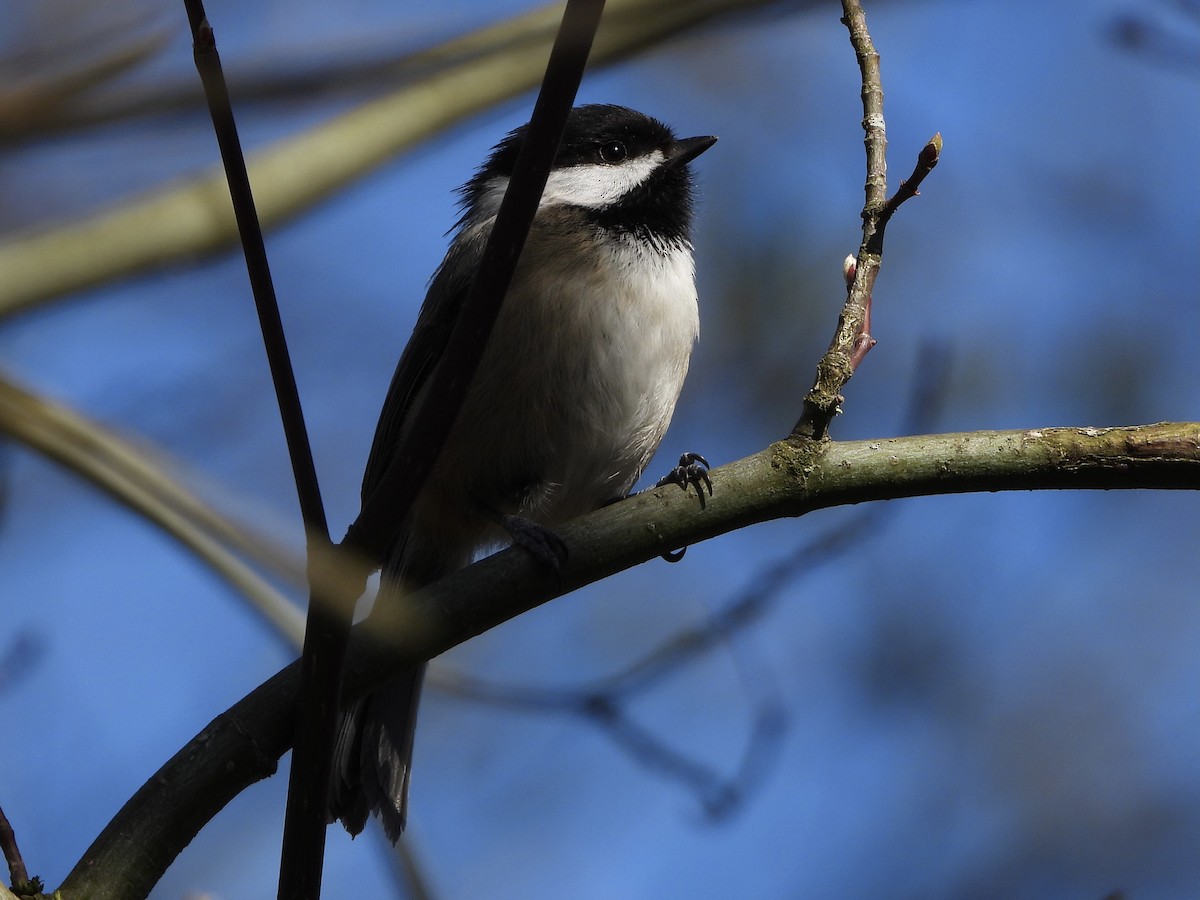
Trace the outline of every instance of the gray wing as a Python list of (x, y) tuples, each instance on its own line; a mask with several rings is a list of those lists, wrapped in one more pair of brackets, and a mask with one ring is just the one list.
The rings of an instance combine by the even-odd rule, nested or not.
[(416, 398), (440, 359), (460, 313), (486, 241), (487, 232), (481, 230), (475, 236), (455, 240), (431, 282), (412, 334), (400, 358), (383, 405), (363, 478), (361, 498), (364, 503), (378, 485), (394, 456)]

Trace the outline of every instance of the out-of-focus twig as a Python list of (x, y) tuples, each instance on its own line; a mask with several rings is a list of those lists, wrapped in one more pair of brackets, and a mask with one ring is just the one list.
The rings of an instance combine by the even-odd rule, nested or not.
[(251, 602), (254, 608), (297, 646), (303, 636), (303, 619), (297, 607), (239, 557), (246, 556), (293, 584), (304, 585), (304, 564), (272, 541), (237, 524), (218, 513), (182, 486), (154, 456), (65, 406), (52, 401), (16, 384), (10, 377), (0, 376), (0, 431), (82, 477), (172, 536)]
[[(1195, 0), (1173, 0), (1173, 2), (1160, 2), (1157, 16), (1146, 3), (1136, 12), (1131, 11), (1114, 18), (1109, 27), (1110, 39), (1118, 46), (1152, 63), (1169, 67), (1193, 75), (1200, 74), (1200, 3)], [(1173, 13), (1184, 22), (1166, 22), (1161, 17)]]
[(39, 663), (46, 658), (47, 643), (40, 633), (31, 629), (23, 628), (10, 636), (5, 646), (0, 647), (0, 695), (12, 690), (26, 676), (36, 669)]
[[(171, 37), (171, 29), (161, 26), (145, 28), (124, 28), (117, 34), (99, 35), (77, 54), (57, 48), (53, 68), (5, 78), (0, 88), (0, 143), (8, 143), (20, 137), (42, 133), (69, 115), (70, 108), (96, 87), (136, 67), (159, 53)], [(5, 60), (15, 68), (18, 60)]]
[[(468, 117), (537, 85), (553, 34), (544, 17), (559, 15), (562, 6), (556, 5), (520, 18), (536, 38), (528, 42), (509, 33), (488, 43), (487, 49), (378, 99), (363, 104), (314, 129), (252, 153), (247, 163), (262, 223), (267, 229), (294, 217), (404, 151)], [(49, 232), (14, 238), (0, 245), (0, 318), (54, 298), (162, 265), (226, 249), (235, 243), (237, 234), (223, 174), (211, 173), (157, 191)], [(610, 63), (722, 15), (773, 5), (781, 0), (613, 0), (595, 44), (591, 64)]]

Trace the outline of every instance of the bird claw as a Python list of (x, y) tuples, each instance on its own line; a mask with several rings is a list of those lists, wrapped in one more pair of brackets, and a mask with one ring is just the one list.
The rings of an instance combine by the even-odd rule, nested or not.
[(676, 563), (682, 560), (688, 548), (685, 546), (677, 550), (664, 552), (660, 555), (663, 560), (669, 563)]
[[(688, 452), (681, 455), (678, 465), (656, 483), (656, 488), (671, 484), (677, 484), (686, 492), (688, 485), (694, 485), (702, 509), (705, 505), (704, 488), (707, 488), (709, 497), (713, 495), (712, 481), (708, 473), (709, 463), (701, 454)], [(687, 546), (661, 554), (661, 558), (670, 563), (676, 563), (683, 559)]]
[(499, 517), (499, 523), (512, 539), (513, 543), (526, 549), (542, 565), (556, 574), (560, 572), (568, 557), (568, 549), (566, 543), (551, 529), (521, 516), (506, 514)]
[(707, 488), (710, 497), (713, 493), (712, 482), (707, 470), (711, 466), (702, 455), (692, 452), (688, 452), (681, 455), (678, 465), (656, 483), (656, 487), (660, 487), (670, 484), (677, 484), (686, 492), (688, 485), (695, 486), (702, 508), (705, 504), (703, 487)]

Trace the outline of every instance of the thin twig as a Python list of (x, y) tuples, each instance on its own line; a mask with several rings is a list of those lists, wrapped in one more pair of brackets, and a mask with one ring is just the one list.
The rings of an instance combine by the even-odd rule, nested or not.
[(843, 22), (848, 29), (860, 70), (864, 136), (866, 155), (865, 203), (862, 211), (863, 239), (858, 252), (852, 281), (831, 343), (819, 362), (814, 385), (805, 398), (801, 417), (792, 430), (792, 439), (822, 440), (827, 437), (831, 420), (840, 412), (841, 392), (866, 353), (874, 343), (868, 332), (873, 291), (881, 263), (885, 226), (900, 204), (915, 194), (920, 183), (937, 162), (941, 147), (940, 134), (931, 140), (921, 152), (916, 171), (891, 200), (887, 199), (886, 160), (886, 131), (879, 57), (868, 31), (865, 14), (859, 0), (843, 0)]
[[(919, 153), (913, 172), (908, 179), (903, 180), (895, 193), (884, 205), (878, 215), (880, 233), (902, 203), (918, 195), (920, 185), (937, 164), (942, 148), (942, 138), (940, 132), (934, 135)], [(879, 239), (882, 245), (882, 234)]]
[(425, 867), (411, 840), (407, 839), (397, 842), (393, 847), (382, 829), (375, 829), (374, 835), (379, 845), (379, 850), (386, 860), (396, 889), (396, 896), (409, 900), (435, 900), (436, 895)]
[(28, 885), (30, 879), (16, 840), (15, 833), (2, 808), (0, 808), (0, 849), (8, 865), (10, 876), (10, 882), (16, 890), (21, 886)]
[(272, 626), (297, 647), (303, 639), (305, 619), (294, 603), (242, 559), (242, 555), (296, 585), (304, 585), (304, 565), (297, 555), (217, 512), (184, 486), (163, 459), (112, 432), (78, 412), (22, 386), (0, 370), (0, 433), (20, 442), (88, 482), (172, 536), (247, 600)]

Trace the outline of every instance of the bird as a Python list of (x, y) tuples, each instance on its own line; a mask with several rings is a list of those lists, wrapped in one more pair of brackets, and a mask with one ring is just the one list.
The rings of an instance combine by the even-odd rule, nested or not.
[[(694, 187), (690, 163), (718, 140), (712, 136), (677, 138), (667, 125), (632, 108), (590, 103), (571, 110), (515, 274), (458, 417), (384, 560), (377, 604), (425, 586), (470, 563), (482, 551), (510, 540), (533, 548), (527, 537), (550, 536), (541, 546), (557, 553), (552, 528), (628, 495), (657, 449), (672, 417), (700, 330), (691, 235)], [(507, 133), (460, 191), (460, 214), (445, 258), (436, 271), (387, 393), (365, 470), (361, 493), (364, 504), (384, 475), (421, 404), (479, 263), (529, 124)], [(356, 836), (374, 812), (394, 844), (406, 825), (415, 723), (424, 665), (408, 670), (341, 712), (327, 813)], [(696, 480), (698, 454), (685, 454), (670, 481)]]

